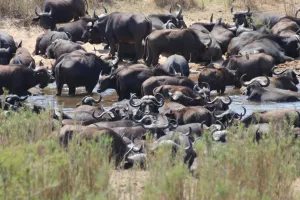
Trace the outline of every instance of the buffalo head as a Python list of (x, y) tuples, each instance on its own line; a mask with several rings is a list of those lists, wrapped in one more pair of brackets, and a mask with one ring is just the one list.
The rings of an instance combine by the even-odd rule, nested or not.
[(196, 94), (205, 99), (209, 101), (210, 101), (210, 90), (211, 92), (209, 84), (205, 82), (201, 82), (203, 83), (200, 83), (200, 87), (198, 84), (195, 85), (193, 89)]
[(232, 9), (230, 10), (233, 15), (233, 20), (237, 26), (241, 25), (243, 24), (248, 25), (248, 17), (251, 17), (252, 13), (249, 7), (247, 5), (248, 10), (246, 11), (234, 12), (233, 8), (235, 7), (230, 8)]
[(38, 13), (37, 8), (36, 6), (35, 11), (35, 15), (37, 16), (33, 18), (32, 21), (39, 21), (40, 26), (44, 28), (45, 29), (49, 29), (54, 30), (56, 26), (56, 24), (52, 17), (52, 8), (51, 6), (47, 6), (44, 11), (41, 12), (43, 13)]
[(132, 95), (129, 102), (132, 107), (138, 107), (141, 112), (145, 114), (156, 113), (158, 113), (158, 108), (163, 106), (164, 104), (164, 96), (159, 93), (154, 96), (150, 95), (143, 96), (141, 99), (138, 99), (136, 95)]
[(32, 81), (35, 81), (35, 85), (39, 85), (40, 88), (45, 88), (49, 83), (53, 83), (55, 79), (54, 78), (51, 74), (51, 72), (46, 69), (47, 68), (42, 67), (38, 69), (35, 69), (34, 72), (34, 76), (36, 78)]
[(279, 72), (275, 72), (275, 69), (279, 68), (276, 66), (272, 68), (272, 73), (275, 75), (282, 76), (286, 76), (290, 77), (295, 85), (299, 84), (299, 82), (297, 76), (300, 76), (300, 73), (297, 73), (297, 71), (292, 69), (286, 69)]
[(250, 96), (253, 91), (253, 90), (258, 89), (262, 87), (268, 87), (270, 83), (270, 81), (269, 77), (265, 75), (267, 81), (266, 83), (260, 80), (253, 79), (250, 81), (246, 82), (245, 83), (244, 78), (246, 75), (245, 73), (240, 79), (241, 85), (246, 87), (247, 88), (245, 94), (245, 95)]
[(174, 14), (172, 12), (172, 8), (173, 6), (170, 7), (169, 11), (169, 15), (175, 17), (175, 21), (171, 20), (173, 21), (171, 22), (175, 24), (177, 28), (187, 28), (187, 27), (183, 19), (182, 11), (183, 11), (182, 7), (178, 4), (176, 6), (178, 7), (178, 11)]

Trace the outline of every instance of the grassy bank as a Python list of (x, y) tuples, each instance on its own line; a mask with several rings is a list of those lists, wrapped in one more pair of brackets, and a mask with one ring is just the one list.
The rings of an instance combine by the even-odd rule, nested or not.
[[(133, 199), (258, 199), (300, 199), (293, 193), (292, 184), (300, 174), (300, 141), (294, 139), (291, 127), (287, 125), (279, 131), (273, 131), (258, 144), (253, 142), (254, 130), (245, 130), (242, 126), (231, 130), (232, 134), (228, 136), (229, 141), (225, 144), (212, 143), (208, 132), (195, 146), (198, 156), (198, 167), (193, 177), (182, 161), (182, 152), (173, 157), (169, 148), (163, 148), (152, 154), (147, 154), (147, 169), (143, 172), (137, 167), (130, 170), (115, 170), (112, 164), (108, 162), (108, 153), (109, 149), (105, 148), (107, 142), (93, 143), (87, 143), (80, 147), (74, 141), (67, 150), (59, 147), (57, 133), (52, 131), (52, 124), (51, 113), (45, 112), (38, 116), (24, 111), (17, 115), (6, 116), (2, 111), (0, 115), (0, 148), (0, 199)], [(129, 172), (130, 176), (120, 176)], [(121, 175), (115, 177), (116, 173)]]

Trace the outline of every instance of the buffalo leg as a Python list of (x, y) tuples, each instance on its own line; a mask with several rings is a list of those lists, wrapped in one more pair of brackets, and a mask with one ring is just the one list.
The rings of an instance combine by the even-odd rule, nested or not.
[(92, 94), (94, 87), (92, 86), (85, 86), (86, 90), (89, 94)]
[(59, 82), (56, 82), (57, 93), (56, 94), (57, 96), (61, 96), (62, 88), (63, 88), (63, 84)]
[(136, 63), (139, 59), (141, 54), (142, 47), (141, 42), (135, 42), (136, 57), (135, 60), (132, 61), (132, 63)]
[(227, 86), (225, 86), (221, 88), (221, 94), (224, 94), (226, 87)]
[(71, 96), (74, 96), (75, 95), (76, 87), (71, 85), (68, 85), (69, 90), (68, 94)]
[(116, 44), (114, 40), (110, 40), (109, 42), (110, 48), (110, 52), (111, 56), (115, 56), (116, 48)]

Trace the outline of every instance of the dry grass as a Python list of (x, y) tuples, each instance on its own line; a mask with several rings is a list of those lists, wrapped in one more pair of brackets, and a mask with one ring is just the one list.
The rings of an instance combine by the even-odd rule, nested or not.
[[(186, 8), (194, 7), (198, 5), (197, 4), (196, 0), (153, 0), (155, 4), (159, 7), (163, 7), (172, 5), (179, 4)], [(200, 0), (201, 5), (205, 6), (204, 5), (204, 1), (202, 0)]]

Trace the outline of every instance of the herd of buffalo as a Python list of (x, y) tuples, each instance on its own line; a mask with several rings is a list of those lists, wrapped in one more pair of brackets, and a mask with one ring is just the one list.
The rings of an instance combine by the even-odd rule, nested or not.
[[(22, 47), (22, 41), (17, 43), (10, 35), (0, 31), (0, 93), (4, 94), (3, 87), (10, 92), (1, 103), (4, 110), (17, 111), (21, 107), (26, 107), (37, 113), (45, 108), (36, 105), (29, 107), (25, 102), (30, 88), (37, 86), (44, 88), (50, 83), (56, 82), (57, 96), (62, 95), (62, 89), (65, 84), (69, 87), (69, 95), (76, 95), (76, 87), (84, 87), (90, 95), (98, 83), (99, 100), (87, 95), (78, 103), (72, 116), (53, 110), (53, 121), (61, 119), (63, 126), (60, 130), (59, 143), (66, 148), (76, 133), (76, 140), (98, 140), (104, 135), (113, 138), (111, 157), (117, 165), (127, 168), (136, 163), (145, 168), (146, 154), (166, 145), (171, 146), (174, 153), (180, 150), (184, 152), (184, 161), (192, 171), (196, 166), (197, 155), (193, 144), (200, 140), (204, 132), (210, 131), (213, 141), (226, 142), (226, 137), (230, 132), (227, 127), (233, 128), (240, 124), (244, 124), (246, 128), (254, 126), (256, 140), (270, 131), (270, 121), (275, 122), (273, 126), (281, 126), (285, 120), (294, 126), (295, 135), (298, 135), (300, 124), (300, 113), (294, 108), (290, 108), (259, 112), (246, 116), (246, 108), (241, 114), (229, 109), (232, 99), (228, 96), (217, 96), (212, 100), (209, 93), (214, 90), (223, 95), (228, 85), (240, 88), (242, 93), (248, 96), (249, 101), (293, 102), (300, 101), (300, 94), (297, 87), (299, 83), (297, 69), (280, 69), (277, 65), (300, 57), (300, 19), (296, 16), (288, 16), (248, 10), (236, 12), (231, 8), (234, 23), (228, 24), (219, 19), (215, 23), (212, 16), (209, 23), (197, 22), (187, 26), (184, 20), (181, 5), (171, 6), (168, 14), (153, 14), (146, 16), (140, 13), (109, 12), (103, 7), (104, 13), (99, 15), (94, 11), (92, 16), (88, 14), (88, 4), (83, 0), (45, 0), (40, 7), (34, 10), (36, 17), (32, 20), (48, 31), (37, 38), (33, 54), (42, 56), (47, 59), (55, 59), (51, 69), (36, 63), (27, 49)], [(105, 109), (100, 105), (102, 98), (100, 93), (108, 89), (116, 89), (119, 101), (109, 109)], [(109, 55), (104, 59), (96, 55), (97, 49), (88, 53), (82, 44), (87, 43), (94, 44), (106, 43), (104, 49), (109, 49)], [(190, 72), (189, 62), (205, 63), (198, 73), (198, 83), (189, 78)], [(154, 139), (153, 145), (145, 144), (145, 133), (151, 133)], [(159, 55), (168, 57), (164, 64), (159, 64)], [(127, 66), (117, 66), (121, 60), (126, 60), (131, 64)], [(216, 66), (216, 61), (221, 64)]]

